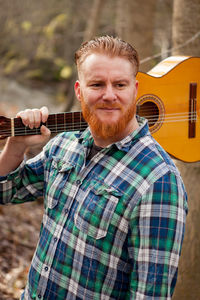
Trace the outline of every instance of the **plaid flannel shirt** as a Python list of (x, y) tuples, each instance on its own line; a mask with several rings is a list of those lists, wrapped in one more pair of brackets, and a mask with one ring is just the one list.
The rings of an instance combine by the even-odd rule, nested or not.
[(38, 156), (24, 163), (6, 179), (2, 178), (0, 185), (0, 202), (4, 204), (9, 202), (18, 203), (33, 200), (39, 196), (44, 196), (44, 212), (38, 245), (33, 258), (28, 277), (28, 282), (21, 299), (78, 299), (100, 299), (104, 300), (113, 299), (171, 299), (177, 278), (178, 263), (183, 239), (187, 206), (186, 193), (179, 173), (169, 157), (151, 136), (148, 130), (147, 122), (139, 118), (140, 128), (122, 140), (101, 150), (88, 162), (86, 158), (92, 146), (93, 139), (88, 129), (82, 133), (62, 133), (49, 142)]

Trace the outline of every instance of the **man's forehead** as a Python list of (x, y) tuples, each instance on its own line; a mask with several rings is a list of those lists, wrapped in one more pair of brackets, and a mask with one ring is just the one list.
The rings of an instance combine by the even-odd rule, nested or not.
[(92, 52), (88, 54), (83, 58), (82, 64), (86, 63), (87, 62), (96, 62), (94, 63), (101, 62), (103, 60), (109, 60), (111, 61), (116, 60), (114, 61), (118, 60), (127, 61), (129, 63), (131, 62), (126, 58), (122, 56), (109, 54), (110, 53), (98, 52)]
[(84, 73), (88, 71), (92, 72), (94, 74), (105, 73), (105, 72), (120, 73), (124, 72), (129, 75), (135, 72), (135, 66), (126, 58), (119, 56), (111, 56), (106, 54), (98, 53), (91, 53), (84, 59), (79, 69), (79, 73), (83, 72)]

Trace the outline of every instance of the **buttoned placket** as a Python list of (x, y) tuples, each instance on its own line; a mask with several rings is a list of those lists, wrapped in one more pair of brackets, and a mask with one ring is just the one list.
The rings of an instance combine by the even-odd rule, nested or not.
[(62, 234), (63, 228), (66, 228), (65, 223), (66, 225), (68, 217), (70, 209), (70, 208), (75, 198), (80, 186), (81, 182), (80, 178), (79, 180), (76, 181), (75, 189), (74, 187), (73, 192), (73, 197), (71, 194), (72, 199), (71, 200), (70, 206), (66, 207), (66, 205), (64, 205), (59, 221), (56, 225), (51, 242), (51, 247), (50, 245), (47, 253), (46, 256), (50, 258), (49, 261), (45, 261), (45, 262), (42, 267), (41, 276), (38, 285), (37, 296), (38, 294), (39, 299), (43, 299), (47, 287), (48, 279), (49, 275), (53, 261), (56, 252), (57, 246), (57, 245)]
[[(40, 279), (38, 283), (37, 295), (38, 299), (43, 299), (47, 286), (49, 276), (51, 269), (51, 268), (56, 251), (59, 240), (62, 234), (63, 228), (67, 229), (66, 228), (66, 225), (71, 206), (72, 206), (73, 202), (74, 201), (79, 190), (80, 186), (88, 174), (96, 163), (101, 159), (103, 154), (101, 153), (97, 153), (94, 158), (94, 162), (93, 160), (89, 165), (85, 166), (85, 159), (83, 160), (83, 164), (77, 179), (76, 180), (74, 185), (73, 183), (73, 196), (70, 190), (71, 203), (66, 205), (64, 205), (61, 216), (53, 234), (54, 237), (52, 237), (51, 244), (46, 255), (46, 257), (50, 257), (50, 260), (45, 262), (42, 267), (41, 275)], [(62, 182), (62, 189), (64, 185)]]

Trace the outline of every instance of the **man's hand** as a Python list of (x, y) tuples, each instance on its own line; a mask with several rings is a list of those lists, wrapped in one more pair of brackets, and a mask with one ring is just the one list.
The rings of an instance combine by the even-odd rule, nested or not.
[[(0, 176), (3, 176), (14, 170), (21, 163), (24, 158), (24, 154), (28, 147), (32, 147), (41, 146), (45, 144), (49, 140), (50, 134), (50, 130), (46, 126), (42, 125), (40, 129), (41, 135), (20, 136), (14, 137), (9, 137), (5, 146), (0, 156)], [(28, 109), (24, 111), (18, 112), (17, 117), (21, 118), (24, 125), (29, 126), (31, 129), (40, 127), (41, 122), (44, 123), (47, 121), (49, 113), (47, 107), (43, 107), (40, 109), (31, 109), (33, 110)]]
[[(45, 107), (43, 107), (39, 109), (26, 109), (25, 111), (21, 111), (17, 113), (16, 117), (17, 117), (21, 118), (24, 125), (27, 126), (32, 129), (35, 128), (39, 128), (40, 124), (46, 122), (48, 118), (49, 112), (48, 113), (48, 108), (44, 106)], [(41, 145), (46, 143), (48, 140), (50, 136), (50, 131), (46, 126), (42, 125), (40, 129), (41, 133), (41, 135), (35, 135), (29, 136), (17, 137), (9, 138), (15, 143), (23, 143), (24, 147), (32, 147)]]

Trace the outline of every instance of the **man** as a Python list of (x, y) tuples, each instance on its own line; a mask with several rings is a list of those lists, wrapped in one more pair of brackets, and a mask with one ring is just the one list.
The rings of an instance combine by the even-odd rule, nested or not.
[[(138, 83), (135, 78), (139, 65), (137, 53), (131, 45), (117, 38), (106, 36), (100, 37), (83, 44), (75, 55), (78, 72), (78, 79), (75, 84), (75, 93), (81, 104), (84, 117), (90, 127), (83, 132), (65, 133), (59, 134), (46, 145), (41, 153), (33, 159), (23, 162), (24, 154), (28, 146), (42, 143), (49, 138), (49, 130), (43, 125), (41, 129), (41, 136), (25, 137), (13, 137), (9, 139), (0, 157), (0, 173), (1, 177), (0, 192), (1, 203), (19, 203), (32, 200), (44, 194), (44, 213), (38, 245), (32, 261), (27, 284), (22, 299), (153, 299), (171, 299), (177, 278), (178, 263), (183, 239), (187, 206), (185, 189), (179, 173), (169, 157), (150, 135), (146, 119), (136, 116), (136, 98)], [(37, 127), (48, 118), (47, 107), (39, 110), (27, 110), (18, 114), (26, 126)]]

